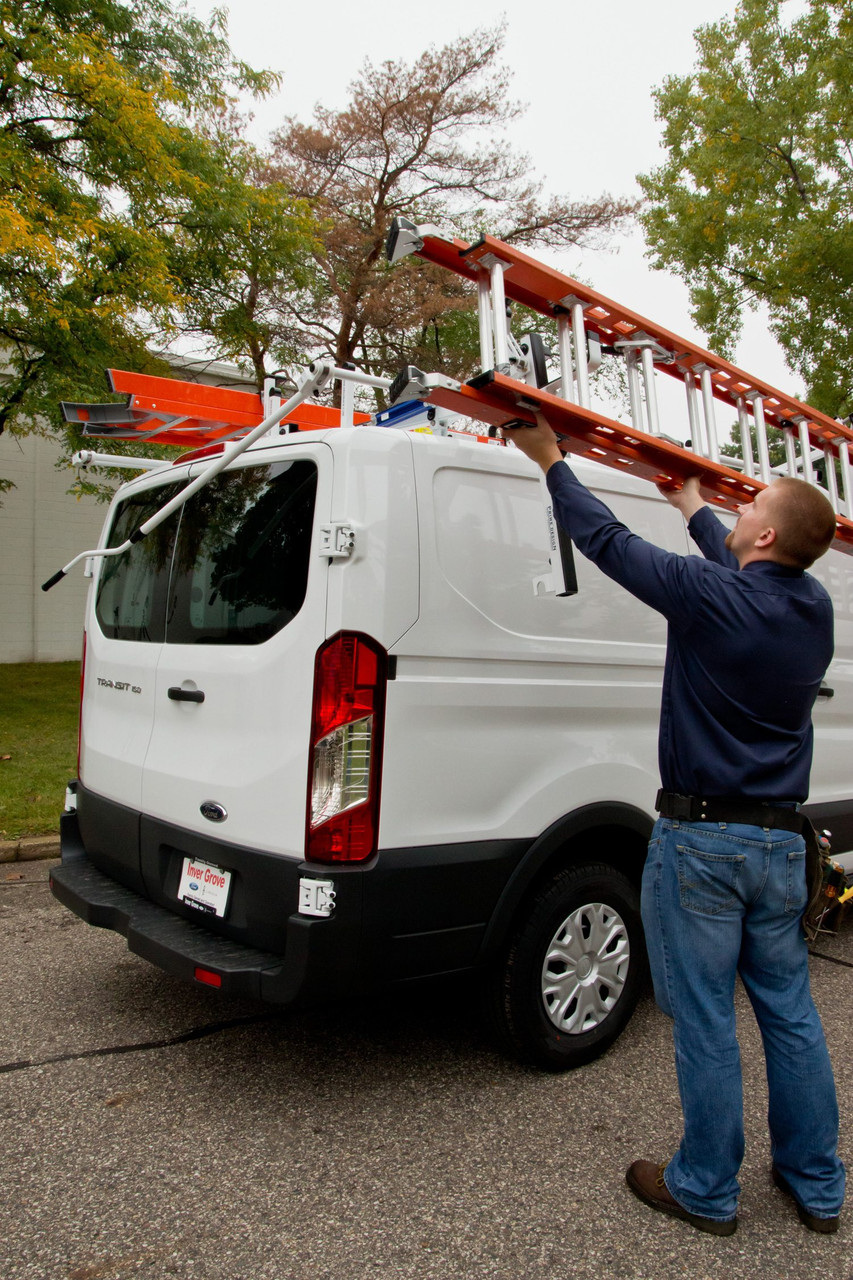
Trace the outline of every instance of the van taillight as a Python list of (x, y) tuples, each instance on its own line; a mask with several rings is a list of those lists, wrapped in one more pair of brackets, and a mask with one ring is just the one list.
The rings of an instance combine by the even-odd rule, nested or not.
[(305, 860), (328, 863), (364, 861), (375, 852), (378, 832), (379, 797), (387, 665), (387, 654), (376, 642), (361, 634), (341, 632), (320, 647), (316, 657), (309, 765)]
[(86, 658), (87, 634), (84, 629), (80, 672), (77, 749), (77, 763), (76, 776), (80, 779), (82, 736), (82, 722)]

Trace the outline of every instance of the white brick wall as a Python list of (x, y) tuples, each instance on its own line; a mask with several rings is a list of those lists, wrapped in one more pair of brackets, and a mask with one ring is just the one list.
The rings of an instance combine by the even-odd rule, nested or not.
[(18, 486), (0, 497), (0, 662), (61, 661), (80, 657), (88, 580), (84, 578), (82, 562), (48, 593), (41, 592), (41, 584), (76, 554), (96, 544), (107, 507), (89, 496), (78, 500), (66, 492), (75, 477), (72, 468), (55, 468), (61, 452), (55, 441), (32, 436), (18, 439), (6, 433), (0, 436), (0, 475), (13, 481)]

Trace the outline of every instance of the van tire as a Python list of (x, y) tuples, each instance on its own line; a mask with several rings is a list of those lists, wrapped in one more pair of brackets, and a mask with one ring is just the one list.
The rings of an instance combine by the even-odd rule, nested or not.
[[(631, 1017), (645, 983), (647, 968), (638, 890), (624, 875), (601, 862), (566, 867), (543, 885), (518, 915), (507, 947), (490, 984), (489, 1003), (492, 1023), (505, 1047), (522, 1060), (553, 1072), (575, 1068), (600, 1056), (615, 1041)], [(547, 955), (552, 957), (547, 971), (545, 965)]]

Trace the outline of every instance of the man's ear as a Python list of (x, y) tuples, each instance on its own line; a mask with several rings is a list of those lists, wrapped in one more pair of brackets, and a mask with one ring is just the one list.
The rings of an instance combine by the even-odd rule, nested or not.
[(769, 526), (761, 532), (756, 539), (754, 544), (757, 549), (765, 549), (773, 545), (777, 538), (776, 530), (771, 526)]

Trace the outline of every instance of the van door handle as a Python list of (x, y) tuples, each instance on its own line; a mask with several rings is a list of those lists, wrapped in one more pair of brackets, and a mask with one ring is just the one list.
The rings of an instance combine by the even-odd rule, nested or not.
[(188, 689), (178, 686), (173, 686), (168, 688), (168, 696), (170, 700), (198, 703), (202, 703), (205, 699), (205, 693), (198, 689)]
[(821, 685), (816, 696), (819, 698), (830, 698), (834, 697), (834, 689), (826, 685)]

